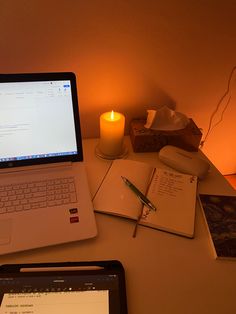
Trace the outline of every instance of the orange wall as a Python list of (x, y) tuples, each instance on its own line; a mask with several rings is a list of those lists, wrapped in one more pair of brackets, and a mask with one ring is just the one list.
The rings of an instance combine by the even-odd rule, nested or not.
[[(126, 115), (127, 125), (131, 118), (146, 114), (146, 109), (162, 104), (175, 105), (177, 110), (188, 115), (206, 132), (210, 115), (226, 88), (228, 76), (232, 67), (236, 64), (236, 2), (232, 0), (164, 0), (122, 0), (118, 1), (106, 0), (10, 0), (1, 2), (0, 15), (0, 72), (63, 71), (73, 71), (78, 75), (79, 98), (83, 133), (84, 137), (99, 136), (99, 116), (102, 112), (113, 109), (122, 112)], [(204, 151), (224, 174), (236, 172), (236, 142), (235, 138), (236, 96), (236, 85), (223, 121), (213, 132), (204, 146)]]

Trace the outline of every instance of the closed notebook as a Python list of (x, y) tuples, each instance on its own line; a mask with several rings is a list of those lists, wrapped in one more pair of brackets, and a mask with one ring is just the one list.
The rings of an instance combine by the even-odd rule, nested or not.
[(234, 259), (235, 261), (236, 255), (236, 195), (208, 195), (200, 194), (199, 196), (200, 204), (202, 208), (205, 220), (208, 230), (212, 246), (214, 257), (217, 259)]
[[(129, 160), (115, 160), (112, 164), (95, 196), (93, 200), (94, 207), (96, 211), (132, 219), (137, 220), (141, 213), (143, 214), (140, 224), (153, 228), (177, 234), (191, 238), (194, 236), (195, 206), (196, 199), (197, 177), (172, 171), (153, 167), (146, 163)], [(158, 209), (156, 211), (150, 210), (145, 206), (144, 207), (137, 196), (123, 181), (121, 176), (127, 177), (154, 205)]]

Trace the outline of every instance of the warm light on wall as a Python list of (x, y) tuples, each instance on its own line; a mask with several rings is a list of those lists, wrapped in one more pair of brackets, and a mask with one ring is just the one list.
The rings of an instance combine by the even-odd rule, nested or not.
[[(224, 93), (220, 98), (213, 111), (210, 117), (207, 130), (206, 131), (205, 136), (201, 143), (200, 148), (203, 148), (204, 152), (223, 174), (231, 174), (236, 172), (236, 164), (234, 156), (236, 156), (235, 137), (234, 132), (229, 132), (229, 124), (234, 125), (234, 116), (231, 111), (226, 122), (224, 120), (226, 111), (229, 107), (230, 103), (232, 106), (232, 96), (235, 89), (235, 79), (236, 65), (231, 70), (230, 74), (228, 78), (227, 87)], [(208, 139), (214, 132), (214, 137), (208, 141)], [(221, 128), (215, 128), (221, 125)], [(234, 159), (234, 165), (231, 163)], [(207, 146), (205, 143), (207, 140)]]

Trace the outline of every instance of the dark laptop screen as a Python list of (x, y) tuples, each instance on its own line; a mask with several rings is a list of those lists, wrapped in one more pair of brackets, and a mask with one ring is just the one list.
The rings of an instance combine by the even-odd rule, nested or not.
[(0, 166), (7, 167), (21, 165), (61, 161), (74, 160), (82, 160), (82, 150), (76, 84), (74, 73), (41, 73), (39, 74), (10, 74), (0, 75)]

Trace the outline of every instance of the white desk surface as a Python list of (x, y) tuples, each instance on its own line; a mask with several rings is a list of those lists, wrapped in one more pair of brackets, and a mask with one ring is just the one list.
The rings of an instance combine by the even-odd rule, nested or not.
[[(96, 213), (98, 229), (98, 237), (93, 239), (23, 252), (7, 255), (0, 257), (0, 264), (9, 263), (19, 263), (92, 260), (117, 259), (123, 263), (126, 271), (127, 297), (129, 314), (168, 314), (172, 313), (211, 314), (228, 314), (236, 313), (235, 287), (236, 281), (236, 261), (216, 261), (213, 256), (206, 228), (200, 208), (197, 203), (196, 214), (195, 239), (189, 239), (140, 226), (136, 238), (132, 238), (134, 223), (128, 220), (107, 215)], [(92, 195), (94, 194), (110, 162), (96, 158), (93, 152), (98, 140), (88, 139), (83, 141), (84, 147), (85, 162)], [(235, 192), (221, 174), (212, 166), (211, 174), (199, 185), (199, 191), (207, 193), (228, 193), (235, 196)], [(129, 149), (129, 154), (127, 158), (136, 160), (145, 161), (157, 166), (163, 166), (158, 159), (158, 153), (133, 153), (128, 136), (125, 141)]]

